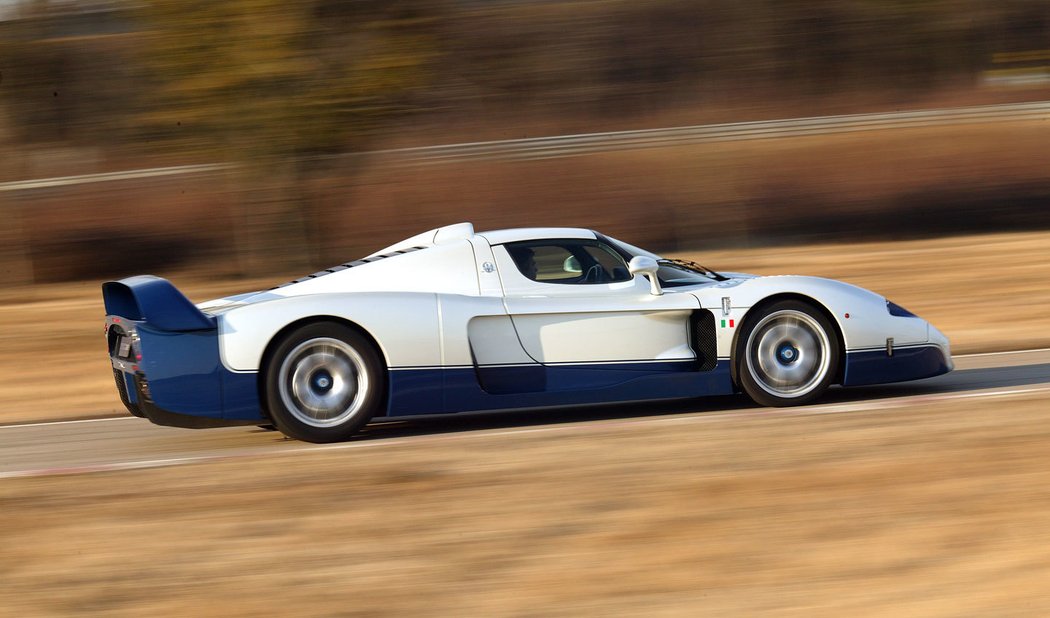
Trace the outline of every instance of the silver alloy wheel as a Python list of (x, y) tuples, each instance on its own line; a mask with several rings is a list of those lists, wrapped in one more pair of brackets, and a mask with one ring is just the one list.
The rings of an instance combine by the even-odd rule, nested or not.
[(278, 384), (280, 396), (285, 407), (296, 419), (307, 425), (322, 428), (340, 425), (350, 419), (362, 409), (368, 393), (370, 384), (364, 360), (355, 348), (340, 339), (323, 337), (310, 339), (301, 343), (285, 356), (278, 371)]
[(746, 345), (746, 359), (747, 369), (759, 387), (771, 395), (782, 398), (795, 398), (804, 396), (820, 386), (830, 369), (831, 361), (830, 343), (826, 332), (812, 316), (798, 310), (786, 309), (766, 315), (750, 333)]

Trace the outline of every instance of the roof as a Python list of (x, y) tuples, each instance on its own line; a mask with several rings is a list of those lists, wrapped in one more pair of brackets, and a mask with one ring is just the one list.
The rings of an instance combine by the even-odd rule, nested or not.
[(575, 239), (596, 239), (594, 231), (580, 228), (562, 228), (552, 227), (550, 228), (516, 228), (481, 232), (476, 235), (484, 238), (493, 245), (519, 241), (553, 238), (558, 239), (570, 238)]
[(580, 228), (517, 228), (489, 231), (475, 234), (472, 224), (465, 222), (427, 231), (380, 250), (366, 257), (371, 258), (404, 250), (420, 248), (466, 239), (476, 235), (484, 239), (492, 245), (520, 241), (546, 239), (595, 239), (596, 235), (593, 231)]

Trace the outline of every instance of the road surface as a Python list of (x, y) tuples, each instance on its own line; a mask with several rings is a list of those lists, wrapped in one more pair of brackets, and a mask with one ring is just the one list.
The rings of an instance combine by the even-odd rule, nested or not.
[(370, 426), (357, 438), (344, 444), (314, 445), (283, 438), (278, 432), (242, 427), (200, 430), (189, 430), (156, 426), (143, 419), (127, 417), (0, 426), (0, 479), (164, 467), (248, 457), (277, 457), (335, 449), (378, 449), (395, 444), (454, 439), (483, 432), (489, 435), (583, 431), (592, 425), (682, 422), (715, 423), (742, 415), (797, 416), (845, 413), (895, 408), (931, 402), (982, 399), (991, 401), (1043, 391), (1050, 393), (1050, 349), (956, 356), (956, 370), (950, 374), (916, 382), (848, 389), (834, 388), (820, 403), (801, 407), (774, 409), (757, 407), (743, 396), (725, 397), (674, 403), (638, 404), (527, 412), (451, 415), (421, 419), (381, 421)]

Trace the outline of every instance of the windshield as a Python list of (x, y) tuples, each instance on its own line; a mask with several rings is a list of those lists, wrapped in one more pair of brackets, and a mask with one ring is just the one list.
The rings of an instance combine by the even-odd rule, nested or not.
[(723, 279), (716, 273), (706, 273), (703, 268), (688, 261), (664, 259), (656, 254), (604, 235), (598, 235), (600, 239), (604, 240), (628, 261), (635, 256), (645, 256), (657, 259), (659, 266), (657, 277), (662, 287), (678, 287), (712, 283), (711, 282)]

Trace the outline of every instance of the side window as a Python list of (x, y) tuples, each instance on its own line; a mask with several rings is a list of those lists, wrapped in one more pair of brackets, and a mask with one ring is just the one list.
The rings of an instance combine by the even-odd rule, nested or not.
[(626, 264), (616, 252), (597, 241), (585, 240), (544, 240), (512, 243), (504, 245), (521, 274), (532, 280), (545, 283), (568, 284), (611, 283), (632, 280)]
[(522, 271), (526, 276), (538, 281), (549, 282), (571, 282), (579, 276), (578, 268), (576, 267), (573, 254), (566, 247), (556, 246), (539, 246), (532, 248), (534, 261), (534, 275), (531, 277), (527, 269)]
[(583, 248), (594, 262), (590, 268), (596, 269), (599, 277), (603, 282), (613, 282), (626, 281), (631, 279), (627, 265), (619, 255), (605, 245), (597, 244), (593, 245), (585, 245)]

